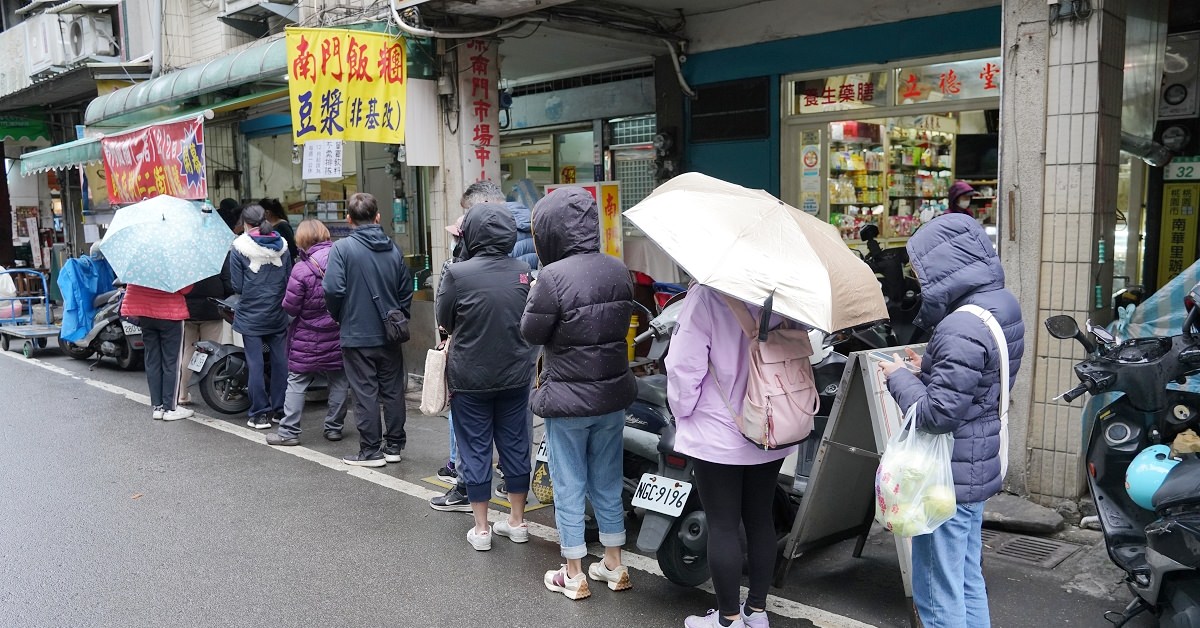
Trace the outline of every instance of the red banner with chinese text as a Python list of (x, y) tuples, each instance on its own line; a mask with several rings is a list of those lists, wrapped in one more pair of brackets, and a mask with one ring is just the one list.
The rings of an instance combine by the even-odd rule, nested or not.
[(204, 154), (203, 117), (198, 116), (190, 120), (156, 125), (129, 132), (106, 136), (101, 139), (101, 150), (110, 203), (115, 205), (133, 203), (163, 194), (185, 199), (205, 199), (208, 195)]
[(404, 142), (406, 99), (406, 41), (392, 35), (345, 29), (288, 28), (286, 32), (288, 55), (289, 95), (295, 144), (302, 144), (309, 140), (340, 140), (399, 144)]

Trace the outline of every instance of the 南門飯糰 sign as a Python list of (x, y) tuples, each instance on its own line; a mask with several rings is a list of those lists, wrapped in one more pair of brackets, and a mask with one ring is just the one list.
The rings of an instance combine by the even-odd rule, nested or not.
[(406, 41), (391, 35), (346, 29), (288, 28), (286, 38), (288, 54), (289, 95), (294, 140), (298, 145), (310, 140), (340, 140), (399, 144), (404, 142)]
[(203, 116), (198, 116), (193, 119), (151, 126), (101, 138), (101, 150), (110, 204), (126, 204), (165, 194), (184, 199), (204, 199), (208, 195), (204, 153)]

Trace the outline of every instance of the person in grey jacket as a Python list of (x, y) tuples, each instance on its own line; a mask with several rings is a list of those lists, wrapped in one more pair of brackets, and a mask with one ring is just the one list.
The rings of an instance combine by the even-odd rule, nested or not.
[[(531, 268), (523, 262), (508, 256), (516, 240), (516, 224), (503, 205), (484, 203), (470, 208), (462, 224), (463, 260), (447, 266), (440, 283), (436, 300), (437, 322), (450, 335), (447, 370), (455, 432), (461, 464), (458, 470), (474, 515), (476, 525), (467, 533), (468, 542), (478, 551), (490, 550), (492, 532), (520, 543), (528, 542), (528, 527), (524, 520), (524, 509), (530, 481), (531, 443), (530, 425), (526, 419), (534, 351), (520, 334), (520, 318), (529, 292)], [(498, 451), (512, 507), (509, 517), (488, 530), (487, 513), (492, 484), (492, 443)]]
[(633, 308), (633, 285), (623, 261), (600, 252), (599, 212), (594, 198), (581, 187), (557, 189), (538, 202), (533, 211), (533, 239), (544, 266), (533, 288), (521, 322), (521, 332), (531, 344), (544, 345), (543, 373), (531, 404), (535, 413), (545, 418), (561, 552), (567, 563), (562, 569), (546, 572), (543, 582), (548, 589), (578, 601), (591, 595), (580, 562), (587, 552), (584, 536), (585, 495), (591, 499), (605, 556), (589, 568), (588, 575), (617, 591), (631, 588), (628, 571), (621, 563), (621, 549), (626, 540), (622, 496), (622, 472), (624, 411), (636, 398), (636, 382), (629, 368), (626, 336)]
[(377, 199), (369, 193), (355, 193), (347, 201), (348, 222), (355, 228), (351, 235), (334, 243), (330, 251), (322, 286), (328, 311), (339, 325), (339, 334), (346, 374), (355, 398), (355, 416), (360, 439), (360, 452), (343, 457), (344, 463), (357, 466), (380, 467), (389, 462), (398, 463), (406, 443), (404, 391), (406, 378), (400, 346), (389, 345), (383, 323), (384, 313), (399, 309), (409, 316), (412, 294), (412, 280), (401, 251), (380, 228)]
[(1009, 382), (1014, 381), (1022, 360), (1024, 328), (1020, 307), (1014, 295), (1005, 288), (1004, 274), (997, 255), (983, 228), (970, 215), (950, 214), (939, 218), (918, 231), (906, 244), (913, 268), (921, 284), (922, 302), (916, 324), (934, 330), (922, 358), (909, 350), (908, 360), (918, 372), (908, 370), (897, 354), (895, 361), (882, 363), (888, 387), (903, 412), (915, 406), (915, 429), (954, 436), (952, 467), (957, 503), (957, 514), (930, 534), (912, 537), (913, 597), (921, 620), (927, 628), (971, 626), (987, 628), (990, 624), (986, 591), (981, 569), (981, 528), (985, 501), (1002, 489), (1001, 458), (1000, 378), (1001, 356), (991, 331), (976, 314), (955, 311), (968, 303), (988, 311), (1002, 325), (1009, 356)]
[[(281, 306), (291, 268), (291, 259), (283, 239), (272, 231), (261, 206), (249, 205), (242, 211), (242, 221), (250, 230), (235, 238), (229, 260), (231, 284), (234, 293), (240, 295), (232, 328), (242, 335), (249, 374), (248, 391), (251, 401), (247, 425), (257, 429), (270, 429), (273, 420), (282, 416), (287, 382), (287, 357), (286, 332), (288, 320)], [(270, 381), (266, 381), (264, 351), (269, 351)]]

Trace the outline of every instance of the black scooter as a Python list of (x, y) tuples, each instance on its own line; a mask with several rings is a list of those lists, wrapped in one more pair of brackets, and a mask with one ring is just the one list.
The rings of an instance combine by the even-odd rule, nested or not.
[[(196, 350), (187, 368), (197, 374), (193, 379), (205, 402), (216, 411), (228, 415), (242, 414), (248, 411), (251, 403), (248, 391), (249, 372), (244, 348), (231, 344), (221, 344), (210, 341), (200, 341), (194, 344)], [(233, 323), (238, 297), (234, 295), (224, 299), (209, 297), (225, 322)], [(264, 366), (269, 376), (270, 360), (264, 360)], [(264, 344), (264, 352), (268, 350)]]
[[(1172, 382), (1184, 383), (1188, 376), (1200, 372), (1200, 307), (1192, 306), (1181, 336), (1132, 339), (1119, 343), (1102, 328), (1088, 326), (1086, 335), (1070, 316), (1053, 316), (1044, 322), (1053, 338), (1078, 340), (1088, 353), (1087, 359), (1075, 365), (1074, 372), (1082, 383), (1059, 396), (1068, 403), (1086, 393), (1121, 392), (1123, 396), (1101, 409), (1092, 421), (1086, 452), (1086, 477), (1098, 514), (1110, 559), (1125, 572), (1128, 585), (1135, 597), (1123, 613), (1111, 613), (1106, 618), (1120, 627), (1142, 612), (1150, 611), (1164, 627), (1200, 627), (1200, 456), (1188, 453), (1169, 473), (1153, 497), (1154, 512), (1134, 504), (1126, 489), (1126, 474), (1134, 457), (1148, 446), (1171, 443), (1179, 433), (1189, 429), (1200, 431), (1200, 395), (1167, 388)], [(1200, 300), (1200, 284), (1192, 292), (1193, 303)]]

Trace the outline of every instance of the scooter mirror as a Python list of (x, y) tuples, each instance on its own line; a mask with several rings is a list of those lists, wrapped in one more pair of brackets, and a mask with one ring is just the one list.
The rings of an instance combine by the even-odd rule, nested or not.
[(874, 239), (878, 237), (880, 233), (878, 226), (872, 223), (869, 223), (861, 228), (859, 234), (862, 241), (866, 242)]
[(1068, 339), (1075, 338), (1079, 333), (1079, 329), (1077, 323), (1072, 317), (1065, 315), (1056, 315), (1045, 320), (1045, 326), (1052, 336), (1058, 339)]

